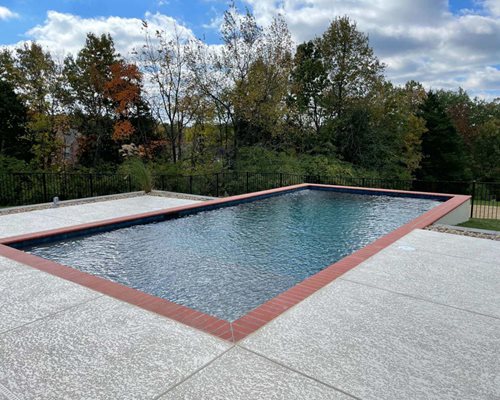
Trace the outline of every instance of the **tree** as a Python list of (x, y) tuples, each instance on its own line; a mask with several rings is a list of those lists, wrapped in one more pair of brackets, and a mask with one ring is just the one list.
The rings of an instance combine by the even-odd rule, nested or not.
[[(221, 30), (222, 46), (213, 52), (199, 40), (190, 53), (190, 67), (194, 74), (196, 84), (202, 94), (213, 102), (215, 111), (215, 123), (225, 132), (219, 136), (225, 139), (224, 149), (229, 165), (234, 165), (239, 147), (258, 144), (269, 145), (279, 140), (286, 114), (286, 96), (288, 92), (288, 81), (291, 68), (291, 37), (285, 22), (281, 17), (275, 18), (266, 30), (259, 26), (250, 11), (240, 14), (233, 1), (224, 14)], [(227, 141), (230, 135), (233, 139), (232, 148), (228, 150)]]
[(50, 52), (44, 50), (39, 44), (33, 42), (24, 44), (13, 52), (3, 51), (0, 55), (0, 75), (13, 86), (20, 99), (27, 108), (27, 119), (25, 125), (26, 131), (25, 138), (30, 144), (30, 151), (34, 157), (32, 163), (41, 168), (46, 168), (58, 162), (61, 155), (60, 143), (57, 138), (57, 133), (61, 126), (61, 89), (63, 85), (62, 64), (53, 59)]
[(105, 85), (106, 94), (114, 106), (114, 123), (112, 136), (112, 140), (121, 145), (123, 150), (123, 145), (129, 145), (138, 146), (137, 149), (141, 156), (150, 156), (151, 144), (151, 139), (154, 129), (154, 121), (151, 116), (150, 111), (143, 97), (143, 76), (136, 64), (119, 61), (111, 66), (111, 78)]
[(9, 83), (12, 85), (15, 85), (18, 78), (16, 70), (14, 66), (14, 58), (11, 50), (7, 48), (2, 48), (4, 49), (0, 49), (0, 79)]
[(241, 114), (242, 108), (237, 106), (242, 104), (244, 100), (241, 96), (245, 96), (248, 85), (248, 78), (251, 69), (258, 59), (258, 55), (262, 40), (262, 29), (248, 9), (245, 14), (241, 15), (233, 1), (225, 12), (221, 30), (221, 37), (223, 44), (219, 50), (211, 52), (205, 44), (199, 41), (190, 53), (190, 67), (194, 74), (196, 84), (203, 94), (214, 103), (216, 111), (215, 115), (217, 119), (216, 123), (225, 129), (225, 138), (229, 138), (229, 126), (231, 129), (233, 142), (231, 153), (225, 145), (228, 164), (233, 164), (239, 144), (239, 140), (243, 130), (247, 124), (244, 118)]
[(16, 56), (14, 61), (16, 88), (28, 109), (28, 120), (26, 125), (32, 144), (31, 150), (34, 156), (34, 163), (44, 169), (60, 162), (62, 144), (57, 137), (58, 132), (66, 123), (63, 113), (62, 103), (64, 80), (62, 63), (58, 63), (52, 56), (49, 51), (45, 51), (38, 43), (26, 43), (15, 51)]
[(368, 36), (357, 30), (357, 25), (347, 17), (337, 17), (332, 23), (320, 39), (319, 43), (327, 74), (329, 86), (328, 101), (332, 111), (333, 117), (341, 118), (351, 99), (357, 99), (368, 94), (372, 89), (383, 77), (384, 65), (378, 60), (369, 44)]
[(172, 30), (157, 30), (153, 35), (149, 30), (147, 22), (143, 20), (143, 26), (145, 33), (145, 43), (138, 55), (154, 87), (150, 92), (151, 102), (151, 107), (163, 130), (170, 145), (172, 162), (175, 163), (182, 159), (182, 149), (185, 128), (192, 122), (198, 106), (199, 97), (195, 90), (193, 73), (188, 69), (188, 52), (189, 38), (181, 28), (174, 23)]
[(496, 182), (500, 181), (500, 118), (494, 117), (485, 123), (480, 127), (479, 132), (475, 141), (473, 149), (475, 172), (476, 173), (475, 178)]
[(368, 37), (357, 30), (356, 24), (347, 17), (335, 18), (321, 37), (309, 42), (301, 44), (297, 49), (292, 76), (291, 96), (299, 114), (299, 120), (313, 126), (317, 144), (312, 148), (329, 153), (336, 149), (347, 162), (358, 162), (365, 151), (360, 148), (375, 137), (370, 124), (370, 112), (366, 109), (368, 97), (383, 81), (384, 65), (380, 63), (369, 44)]
[[(210, 118), (204, 122), (214, 124), (218, 130), (219, 145), (216, 152), (217, 156), (222, 156), (224, 166), (230, 166), (234, 160), (234, 155), (230, 146), (235, 143), (234, 134), (235, 121), (234, 108), (232, 101), (230, 80), (223, 70), (221, 59), (221, 55), (213, 51), (214, 50), (200, 40), (193, 42), (188, 50), (188, 63), (190, 71), (193, 73), (194, 83), (199, 95), (211, 104), (213, 112), (202, 113)], [(207, 107), (203, 107), (204, 112)]]
[(360, 151), (356, 164), (366, 168), (379, 171), (380, 176), (397, 177), (403, 179), (411, 179), (419, 166), (422, 158), (421, 147), (421, 138), (426, 129), (424, 120), (418, 114), (419, 107), (424, 101), (426, 94), (421, 85), (414, 82), (409, 82), (403, 87), (396, 87), (387, 81), (376, 86), (363, 104), (363, 109), (369, 111), (369, 123), (352, 136), (360, 138), (362, 142), (358, 144)]
[(136, 65), (126, 63), (122, 61), (111, 65), (111, 79), (105, 83), (104, 87), (106, 95), (114, 105), (115, 117), (114, 128), (112, 138), (114, 141), (121, 142), (128, 141), (135, 131), (130, 118), (137, 113), (137, 109), (141, 99), (142, 76)]
[(84, 47), (78, 53), (76, 57), (70, 56), (65, 59), (65, 73), (69, 86), (67, 104), (71, 106), (74, 112), (80, 121), (79, 128), (83, 134), (85, 139), (82, 144), (82, 161), (90, 163), (95, 166), (101, 160), (116, 161), (118, 151), (111, 138), (113, 127), (114, 106), (106, 92), (106, 85), (112, 78), (111, 66), (120, 61), (120, 55), (115, 51), (113, 39), (109, 34), (98, 36), (88, 33)]
[(44, 51), (39, 44), (33, 42), (29, 44), (25, 43), (21, 48), (16, 49), (15, 67), (17, 70), (17, 85), (20, 96), (31, 111), (38, 114), (53, 114), (58, 105), (57, 87), (60, 82), (60, 76), (57, 70), (57, 66), (51, 55), (48, 51)]
[(329, 122), (336, 130), (337, 136), (343, 139), (336, 142), (336, 150), (342, 155), (342, 159), (350, 163), (363, 166), (370, 165), (373, 161), (372, 154), (380, 152), (379, 144), (376, 135), (377, 131), (373, 129), (372, 116), (371, 111), (368, 107), (366, 101), (362, 100), (356, 103), (352, 102), (349, 108), (344, 111), (341, 121)]
[(437, 91), (436, 94), (443, 105), (455, 128), (462, 137), (466, 145), (470, 149), (472, 146), (478, 133), (478, 129), (480, 124), (477, 117), (477, 108), (475, 103), (463, 89), (459, 87), (458, 91), (442, 90)]
[(271, 25), (263, 31), (261, 42), (256, 51), (256, 58), (250, 65), (245, 77), (237, 81), (232, 93), (235, 112), (238, 118), (238, 144), (243, 145), (269, 145), (275, 142), (279, 141), (286, 112), (286, 97), (288, 93), (288, 83), (292, 65), (291, 48), (291, 37), (285, 22), (281, 17), (273, 18)]
[(463, 140), (456, 130), (446, 112), (443, 104), (439, 101), (439, 97), (431, 91), (429, 91), (420, 111), (420, 115), (425, 121), (427, 130), (422, 137), (422, 151), (423, 157), (420, 168), (417, 173), (418, 179), (440, 181), (438, 180), (451, 181), (467, 180), (471, 178), (469, 163), (469, 159), (466, 154)]
[(476, 98), (472, 99), (469, 96), (463, 89), (460, 88), (456, 91), (449, 91), (441, 90), (436, 93), (443, 104), (455, 128), (462, 138), (466, 146), (467, 153), (471, 156), (474, 175), (475, 179), (499, 180), (500, 177), (498, 161), (499, 157), (498, 148), (500, 141), (500, 133), (498, 129), (498, 121), (500, 121), (500, 103), (498, 99), (489, 102), (483, 99)]
[(327, 73), (321, 52), (321, 47), (318, 39), (300, 44), (297, 48), (294, 59), (293, 68), (291, 74), (291, 100), (297, 111), (300, 121), (301, 128), (307, 130), (312, 126), (317, 136), (320, 135), (322, 129), (329, 111), (326, 107), (325, 98), (328, 82)]
[(0, 79), (0, 154), (26, 160), (30, 158), (30, 145), (26, 138), (25, 126), (27, 117), (27, 109), (16, 94), (11, 84), (5, 81)]

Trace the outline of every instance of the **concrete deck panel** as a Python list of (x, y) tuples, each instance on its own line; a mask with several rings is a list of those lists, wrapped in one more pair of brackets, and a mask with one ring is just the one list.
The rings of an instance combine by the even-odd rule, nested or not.
[(421, 251), (447, 255), (493, 264), (500, 266), (500, 242), (496, 241), (446, 233), (417, 229), (397, 242), (402, 246), (406, 246)]
[(339, 279), (312, 296), (243, 341), (241, 345), (272, 360), (362, 399), (466, 399), (491, 399), (500, 397), (500, 320), (471, 313), (359, 284)]
[(173, 321), (116, 300), (104, 296), (87, 303), (50, 316), (18, 329), (0, 335), (0, 385), (15, 396), (25, 399), (151, 399), (165, 392), (170, 387), (180, 382), (229, 348), (231, 344)]
[(348, 400), (353, 398), (334, 389), (286, 368), (239, 347), (235, 347), (205, 368), (160, 398), (160, 400), (174, 400), (181, 399), (188, 400), (211, 399), (268, 400), (301, 400), (305, 399), (312, 400), (329, 399)]
[[(434, 302), (478, 313), (500, 318), (500, 257), (497, 263), (493, 260), (487, 262), (483, 257), (481, 261), (473, 259), (420, 250), (401, 243), (406, 243), (410, 240), (414, 243), (426, 242), (426, 236), (414, 232), (392, 246), (375, 255), (354, 269), (344, 274), (341, 278), (367, 285), (408, 295)], [(473, 252), (476, 246), (482, 247), (482, 238), (468, 243), (468, 250)], [(494, 247), (494, 241), (488, 240), (486, 245), (490, 244)], [(425, 248), (424, 243), (420, 243)]]
[[(102, 294), (34, 269), (26, 267), (13, 261), (0, 257), (0, 334), (7, 331), (32, 322), (52, 314), (102, 296)], [(10, 264), (10, 268), (1, 269), (1, 265)]]
[(148, 195), (114, 200), (60, 207), (46, 209), (0, 216), (0, 238), (58, 228), (92, 222), (107, 219), (115, 218), (168, 208), (197, 203), (198, 201), (184, 199), (170, 198)]

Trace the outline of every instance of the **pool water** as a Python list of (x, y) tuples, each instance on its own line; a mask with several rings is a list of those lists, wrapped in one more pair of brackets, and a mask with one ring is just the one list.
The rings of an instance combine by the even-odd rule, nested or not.
[(346, 193), (322, 190), (301, 190), (267, 198), (160, 222), (134, 226), (32, 247), (25, 250), (31, 253), (119, 283), (229, 321), (233, 321), (308, 277), (422, 214), (441, 202), (429, 199)]

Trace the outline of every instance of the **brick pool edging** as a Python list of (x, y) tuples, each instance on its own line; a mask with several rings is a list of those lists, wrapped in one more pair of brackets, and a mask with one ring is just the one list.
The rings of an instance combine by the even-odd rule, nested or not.
[[(252, 333), (329, 283), (413, 230), (425, 227), (435, 222), (470, 199), (470, 196), (364, 188), (343, 186), (311, 184), (301, 184), (209, 201), (200, 203), (106, 220), (63, 228), (21, 235), (0, 239), (0, 255), (29, 266), (73, 282), (107, 295), (169, 318), (231, 342), (237, 342)], [(160, 216), (171, 215), (175, 216), (194, 209), (211, 209), (222, 204), (230, 204), (283, 192), (317, 187), (366, 192), (406, 195), (429, 196), (449, 199), (413, 220), (315, 274), (249, 312), (235, 321), (229, 322), (172, 302), (114, 282), (24, 252), (7, 245), (26, 241), (41, 240), (52, 236), (69, 234), (88, 229), (93, 229)]]

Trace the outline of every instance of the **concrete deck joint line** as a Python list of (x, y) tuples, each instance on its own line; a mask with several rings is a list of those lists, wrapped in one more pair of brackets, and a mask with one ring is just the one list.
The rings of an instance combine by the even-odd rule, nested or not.
[(337, 391), (354, 399), (359, 400), (364, 400), (360, 398), (332, 385), (324, 382), (316, 378), (301, 371), (291, 367), (278, 361), (268, 357), (256, 351), (250, 349), (240, 344), (235, 345), (244, 350), (254, 354), (267, 360), (272, 363), (280, 366), (287, 369), (314, 381), (331, 389)]
[(20, 330), (26, 327), (57, 315), (89, 303), (97, 300), (105, 296), (104, 294), (98, 294), (98, 295), (90, 299), (85, 300), (77, 303), (65, 308), (49, 313), (39, 318), (34, 319), (28, 322), (0, 332), (0, 336), (4, 335), (17, 330)]
[(5, 396), (7, 400), (21, 400), (18, 396), (14, 394), (0, 383), (0, 395), (1, 395)]
[(235, 347), (237, 345), (233, 345), (214, 358), (191, 373), (177, 383), (173, 385), (169, 388), (163, 392), (154, 397), (152, 400), (157, 400), (164, 396), (169, 392), (173, 390), (177, 387), (181, 385), (195, 375), (212, 364), (214, 362), (223, 356)]
[(456, 310), (465, 312), (477, 315), (482, 317), (491, 318), (496, 320), (500, 320), (500, 318), (496, 316), (490, 315), (459, 307), (454, 306), (424, 298), (388, 289), (377, 286), (354, 280), (347, 278), (341, 277), (337, 279), (349, 282), (354, 284), (363, 286), (387, 292), (393, 294), (413, 299), (419, 301), (421, 301), (440, 306), (451, 308)]

